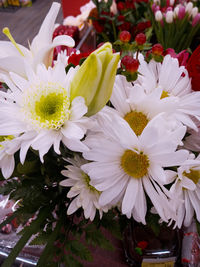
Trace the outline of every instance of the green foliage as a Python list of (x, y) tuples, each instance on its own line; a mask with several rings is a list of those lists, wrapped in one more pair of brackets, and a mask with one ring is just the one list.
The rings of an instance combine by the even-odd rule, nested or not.
[(83, 265), (70, 254), (69, 255), (65, 255), (65, 258), (66, 266), (75, 267), (83, 267)]
[(157, 214), (153, 214), (149, 212), (148, 214), (147, 212), (146, 219), (147, 225), (150, 227), (156, 236), (159, 236), (161, 224), (159, 224), (159, 220), (160, 218)]
[(200, 224), (197, 220), (196, 218), (196, 224), (198, 235), (200, 235)]
[(89, 224), (85, 229), (85, 239), (88, 244), (93, 246), (96, 247), (96, 246), (100, 247), (104, 249), (111, 250), (113, 250), (113, 247), (109, 240), (103, 235), (101, 230), (97, 228), (96, 228), (95, 224)]
[(92, 261), (93, 259), (91, 254), (88, 248), (79, 241), (81, 240), (68, 240), (67, 244), (66, 245), (66, 250), (69, 251), (70, 251), (76, 256), (83, 260)]
[(122, 232), (120, 228), (119, 218), (118, 215), (115, 210), (110, 210), (110, 211), (104, 214), (101, 220), (99, 220), (98, 216), (96, 219), (96, 223), (98, 223), (104, 228), (108, 230), (112, 235), (118, 239), (122, 240)]

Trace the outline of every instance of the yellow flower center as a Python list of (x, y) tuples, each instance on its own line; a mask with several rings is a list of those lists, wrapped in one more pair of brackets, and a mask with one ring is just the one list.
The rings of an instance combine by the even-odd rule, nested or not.
[(163, 90), (162, 92), (161, 99), (168, 97), (169, 97), (169, 93), (168, 92)]
[(139, 179), (148, 174), (149, 161), (148, 158), (143, 152), (137, 153), (131, 150), (126, 150), (122, 156), (121, 159), (121, 166), (126, 173), (134, 178)]
[(196, 170), (190, 169), (190, 172), (188, 173), (184, 172), (183, 175), (190, 179), (196, 184), (197, 184), (200, 178), (200, 171), (198, 170)]
[(91, 179), (90, 178), (86, 173), (82, 172), (82, 175), (85, 182), (90, 191), (100, 193), (96, 188), (91, 185), (90, 184)]
[(50, 82), (44, 83), (44, 82), (39, 84), (31, 86), (31, 88), (27, 89), (24, 94), (23, 99), (22, 111), (25, 113), (25, 117), (29, 120), (34, 128), (39, 129), (37, 128), (53, 129), (57, 130), (61, 128), (65, 121), (69, 119), (70, 109), (69, 111), (70, 103), (66, 89), (59, 84)]
[(124, 118), (128, 123), (137, 136), (141, 135), (142, 132), (148, 123), (149, 120), (148, 119), (146, 115), (141, 112), (134, 111), (130, 111), (132, 112), (126, 114)]

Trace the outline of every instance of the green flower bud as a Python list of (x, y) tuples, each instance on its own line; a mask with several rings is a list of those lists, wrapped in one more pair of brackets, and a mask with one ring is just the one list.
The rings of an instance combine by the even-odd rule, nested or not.
[(71, 95), (70, 97), (72, 101), (76, 96), (81, 96), (85, 98), (85, 102), (88, 107), (88, 111), (87, 116), (90, 116), (96, 113), (103, 108), (110, 98), (112, 93), (113, 86), (115, 79), (117, 67), (120, 57), (118, 53), (113, 54), (112, 50), (112, 46), (110, 43), (106, 43), (98, 49), (93, 52), (89, 56), (84, 62), (76, 73), (72, 81), (70, 91)]

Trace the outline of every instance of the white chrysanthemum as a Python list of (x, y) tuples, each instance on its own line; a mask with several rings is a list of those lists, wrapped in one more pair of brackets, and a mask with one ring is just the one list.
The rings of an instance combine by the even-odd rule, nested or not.
[(126, 81), (126, 77), (119, 75), (116, 78), (111, 99), (112, 104), (119, 114), (122, 117), (128, 122), (130, 126), (134, 131), (136, 135), (140, 135), (148, 122), (156, 116), (161, 113), (165, 113), (166, 117), (166, 120), (170, 121), (172, 127), (176, 127), (177, 122), (171, 118), (171, 119), (166, 116), (175, 112), (176, 106), (176, 102), (173, 97), (168, 97), (162, 98), (162, 89), (159, 87), (156, 88), (151, 92), (147, 94), (144, 88), (138, 84), (132, 85), (132, 83)]
[(177, 146), (183, 138), (186, 130), (184, 126), (179, 127), (173, 132), (164, 131), (165, 126), (162, 130), (162, 120), (161, 116), (157, 119), (152, 120), (146, 127), (138, 138), (129, 126), (127, 122), (117, 115), (111, 114), (104, 112), (100, 112), (99, 118), (99, 122), (102, 132), (89, 135), (86, 137), (85, 144), (91, 149), (83, 153), (83, 157), (94, 162), (83, 165), (82, 169), (90, 176), (91, 180), (90, 184), (102, 193), (99, 199), (100, 205), (114, 204), (121, 203), (122, 213), (130, 217), (131, 213), (135, 219), (140, 222), (145, 223), (145, 217), (147, 208), (145, 192), (151, 200), (161, 218), (166, 221), (173, 216), (173, 212), (167, 198), (168, 192), (163, 185), (170, 182), (165, 174), (164, 167), (176, 166), (185, 161), (188, 155), (188, 151), (182, 150), (176, 151)]
[(71, 187), (70, 190), (67, 195), (68, 198), (72, 198), (75, 197), (70, 204), (67, 211), (67, 214), (70, 215), (72, 214), (81, 207), (82, 207), (84, 211), (84, 215), (86, 219), (90, 219), (92, 221), (94, 218), (97, 210), (99, 211), (100, 217), (101, 218), (103, 214), (103, 212), (107, 212), (108, 210), (108, 206), (101, 207), (98, 202), (100, 194), (100, 192), (96, 190), (93, 186), (90, 185), (90, 179), (88, 175), (81, 170), (81, 165), (82, 165), (89, 162), (77, 156), (76, 155), (74, 159), (67, 159), (68, 162), (72, 164), (73, 165), (70, 165), (64, 166), (68, 169), (62, 171), (62, 174), (68, 178), (64, 180), (59, 185), (64, 186)]
[(174, 105), (169, 112), (171, 112), (171, 117), (181, 122), (185, 125), (196, 130), (198, 129), (192, 119), (193, 116), (198, 120), (200, 120), (200, 111), (199, 107), (200, 103), (200, 92), (192, 92), (191, 87), (191, 83), (189, 78), (188, 73), (184, 66), (179, 66), (178, 60), (175, 58), (173, 58), (169, 55), (165, 56), (162, 64), (151, 60), (149, 64), (144, 60), (143, 56), (140, 55), (140, 62), (139, 73), (141, 73), (135, 83), (143, 88), (147, 94), (152, 93), (158, 88), (162, 90), (161, 98), (169, 98), (173, 97), (172, 102)]
[(9, 86), (10, 90), (0, 93), (1, 108), (0, 119), (0, 135), (19, 135), (21, 142), (20, 159), (23, 164), (27, 151), (30, 146), (34, 149), (39, 151), (41, 161), (43, 161), (43, 157), (48, 151), (52, 145), (56, 153), (60, 153), (59, 147), (61, 141), (70, 149), (76, 151), (82, 151), (88, 148), (80, 142), (90, 124), (90, 120), (83, 116), (88, 111), (83, 97), (76, 97), (71, 102), (70, 97), (69, 86), (76, 69), (71, 68), (66, 76), (64, 65), (60, 61), (54, 68), (48, 67), (48, 71), (44, 65), (38, 65), (37, 72), (33, 72), (29, 65), (26, 65), (26, 69), (28, 80), (25, 79), (14, 73), (10, 73), (11, 81), (7, 76), (3, 76), (5, 83)]
[(194, 160), (194, 155), (192, 155), (192, 163), (191, 163), (187, 161), (180, 166), (177, 173), (175, 173), (176, 180), (174, 184), (172, 186), (170, 190), (173, 195), (177, 198), (183, 200), (182, 203), (177, 206), (177, 215), (176, 224), (180, 229), (183, 223), (187, 228), (191, 223), (195, 212), (195, 214), (197, 219), (200, 223), (200, 156), (199, 156), (195, 159)]

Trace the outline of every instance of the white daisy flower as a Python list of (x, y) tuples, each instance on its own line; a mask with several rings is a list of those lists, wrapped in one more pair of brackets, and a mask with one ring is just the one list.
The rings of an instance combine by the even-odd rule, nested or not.
[(177, 206), (177, 215), (176, 224), (180, 229), (183, 223), (187, 228), (191, 223), (195, 213), (197, 219), (200, 223), (200, 154), (195, 160), (195, 156), (193, 154), (189, 157), (193, 160), (187, 161), (180, 166), (175, 174), (176, 181), (175, 182), (170, 189), (171, 192), (175, 197), (183, 200), (182, 203)]
[(71, 68), (67, 75), (66, 74), (64, 65), (60, 61), (54, 68), (48, 67), (48, 71), (44, 65), (38, 65), (36, 73), (27, 64), (26, 69), (28, 80), (25, 79), (14, 73), (10, 73), (11, 81), (6, 75), (2, 76), (5, 82), (11, 89), (6, 92), (0, 92), (1, 111), (0, 116), (0, 135), (21, 135), (17, 138), (21, 141), (20, 158), (23, 164), (27, 151), (30, 146), (34, 149), (39, 151), (40, 158), (43, 163), (43, 157), (48, 151), (52, 145), (56, 153), (60, 153), (59, 147), (61, 141), (71, 150), (80, 152), (88, 148), (80, 142), (90, 125), (90, 119), (82, 116), (88, 111), (83, 97), (76, 97), (71, 102), (69, 88), (70, 84), (76, 69)]
[[(156, 116), (161, 113), (165, 113), (166, 115), (171, 113), (175, 111), (176, 105), (174, 99), (168, 97), (162, 98), (162, 88), (158, 87), (148, 94), (146, 93), (144, 88), (137, 84), (133, 85), (132, 83), (126, 81), (126, 77), (119, 75), (116, 76), (113, 92), (110, 100), (111, 100), (112, 104), (119, 114), (122, 117), (128, 122), (131, 128), (132, 128), (136, 135), (140, 135), (147, 124), (152, 119)], [(176, 127), (176, 121), (171, 119), (170, 122), (173, 127)], [(168, 120), (167, 115), (165, 120)]]
[(141, 135), (138, 138), (129, 126), (127, 122), (117, 115), (101, 112), (100, 111), (99, 122), (103, 133), (88, 135), (84, 143), (91, 149), (83, 154), (84, 158), (93, 162), (83, 165), (82, 169), (90, 176), (91, 180), (90, 184), (102, 193), (99, 199), (100, 205), (115, 204), (120, 201), (121, 205), (122, 213), (130, 217), (132, 215), (136, 220), (145, 224), (145, 218), (147, 207), (145, 193), (147, 194), (163, 221), (167, 221), (173, 214), (172, 208), (169, 204), (167, 196), (169, 196), (168, 192), (163, 185), (171, 181), (167, 180), (167, 175), (165, 174), (164, 167), (177, 166), (187, 159), (188, 155), (188, 151), (182, 150), (176, 151), (177, 146), (181, 141), (185, 133), (186, 127), (182, 126), (172, 133), (166, 131), (163, 136), (163, 130), (159, 131), (161, 127), (161, 115), (157, 123), (156, 118), (148, 124), (144, 129)]
[(188, 73), (184, 66), (179, 66), (178, 60), (175, 58), (173, 58), (169, 55), (165, 56), (162, 64), (151, 60), (149, 64), (145, 61), (142, 55), (140, 55), (140, 63), (139, 72), (141, 73), (135, 83), (143, 88), (147, 94), (152, 93), (159, 88), (162, 90), (161, 98), (171, 98), (172, 103), (174, 104), (169, 111), (173, 119), (179, 121), (185, 125), (196, 130), (197, 130), (196, 124), (193, 121), (192, 117), (197, 118), (195, 119), (200, 120), (200, 111), (199, 107), (200, 103), (200, 92), (192, 92), (191, 86), (191, 82), (189, 78)]
[(92, 186), (90, 184), (90, 177), (80, 169), (82, 165), (88, 162), (82, 158), (76, 155), (74, 159), (67, 159), (67, 161), (73, 165), (64, 166), (68, 169), (61, 172), (61, 173), (68, 178), (60, 182), (61, 186), (71, 187), (67, 195), (68, 198), (74, 198), (68, 207), (67, 214), (70, 215), (72, 214), (81, 207), (82, 207), (84, 211), (84, 215), (86, 219), (90, 219), (91, 221), (95, 218), (96, 210), (98, 210), (101, 218), (104, 212), (108, 212), (108, 206), (100, 206), (98, 202), (101, 193)]

